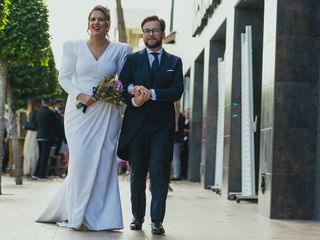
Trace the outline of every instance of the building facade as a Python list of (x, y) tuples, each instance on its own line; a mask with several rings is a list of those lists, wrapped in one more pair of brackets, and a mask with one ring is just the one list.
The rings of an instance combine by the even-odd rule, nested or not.
[[(183, 99), (184, 105), (190, 107), (190, 126), (188, 176), (189, 181), (199, 181), (204, 188), (218, 188), (223, 197), (240, 196), (249, 189), (249, 196), (258, 198), (258, 212), (268, 217), (279, 219), (320, 219), (320, 165), (318, 131), (320, 122), (319, 93), (320, 2), (315, 0), (188, 0), (175, 0), (172, 23), (174, 34), (174, 43), (171, 47), (183, 60), (187, 92)], [(246, 92), (244, 79), (250, 79), (248, 95)], [(245, 127), (245, 116), (248, 112), (249, 129)], [(246, 129), (253, 132), (246, 137)]]

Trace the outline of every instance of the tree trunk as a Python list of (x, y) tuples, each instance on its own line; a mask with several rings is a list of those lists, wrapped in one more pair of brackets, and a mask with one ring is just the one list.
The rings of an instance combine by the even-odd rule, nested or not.
[(22, 174), (21, 159), (18, 134), (16, 117), (14, 103), (12, 88), (10, 80), (8, 80), (7, 83), (7, 92), (8, 96), (7, 96), (9, 108), (9, 121), (12, 139), (13, 159), (14, 159), (15, 169), (15, 179), (16, 185), (22, 185)]
[(171, 7), (170, 22), (170, 34), (173, 30), (173, 25), (174, 13), (174, 9), (175, 1), (173, 0), (171, 0)]
[(127, 38), (125, 24), (124, 18), (122, 5), (121, 4), (121, 0), (116, 0), (117, 17), (118, 21), (119, 40), (121, 42), (127, 42)]
[[(4, 151), (3, 147), (4, 129), (4, 115), (6, 95), (7, 75), (7, 60), (3, 58), (2, 57), (0, 64), (0, 168), (2, 173), (2, 169), (3, 149)], [(0, 195), (2, 194), (2, 190), (1, 177), (2, 174), (0, 174)]]

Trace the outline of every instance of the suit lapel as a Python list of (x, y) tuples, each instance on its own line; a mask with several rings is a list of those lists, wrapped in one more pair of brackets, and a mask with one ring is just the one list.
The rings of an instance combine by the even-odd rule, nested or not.
[(139, 65), (138, 65), (141, 72), (139, 73), (141, 73), (142, 81), (146, 87), (150, 88), (151, 87), (150, 76), (149, 74), (150, 70), (149, 62), (146, 49), (145, 49), (141, 51), (140, 50), (139, 61)]
[(157, 71), (157, 73), (153, 84), (158, 82), (160, 80), (161, 82), (162, 76), (165, 72), (165, 71), (167, 68), (168, 62), (169, 64), (169, 59), (167, 54), (164, 49), (161, 57), (160, 65)]

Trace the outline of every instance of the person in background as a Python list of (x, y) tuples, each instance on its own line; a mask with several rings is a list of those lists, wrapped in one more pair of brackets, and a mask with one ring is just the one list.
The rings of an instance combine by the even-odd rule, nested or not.
[(58, 128), (58, 120), (54, 112), (50, 107), (50, 98), (45, 96), (42, 100), (42, 108), (38, 111), (37, 118), (37, 139), (39, 146), (39, 157), (35, 173), (31, 178), (35, 180), (40, 179), (47, 179), (48, 164), (51, 148), (54, 143), (56, 137), (56, 133)]
[(23, 154), (24, 158), (23, 165), (23, 174), (29, 177), (33, 176), (35, 172), (39, 156), (39, 148), (37, 140), (37, 131), (38, 125), (37, 121), (38, 111), (41, 107), (41, 99), (36, 97), (31, 100), (31, 101), (28, 105), (28, 119), (24, 126), (24, 129), (27, 130), (23, 148)]
[(189, 134), (189, 112), (190, 112), (189, 108), (185, 108), (187, 109), (184, 109), (184, 116), (185, 120), (184, 127), (184, 136), (182, 148), (181, 157), (181, 177), (185, 179), (187, 178), (188, 166), (188, 154), (189, 148), (188, 144)]
[(54, 154), (55, 157), (51, 159), (50, 166), (50, 170), (48, 174), (50, 176), (56, 176), (61, 175), (60, 171), (59, 173), (55, 170), (57, 166), (58, 165), (62, 164), (63, 158), (63, 154), (61, 153), (60, 155), (61, 150), (62, 144), (66, 142), (65, 138), (64, 127), (64, 111), (65, 103), (63, 99), (55, 99), (54, 104), (55, 105), (54, 112), (58, 121), (58, 124), (56, 133), (56, 137), (55, 141), (53, 145), (55, 147)]
[(174, 138), (173, 158), (172, 163), (172, 175), (171, 179), (172, 181), (176, 181), (181, 180), (181, 155), (182, 147), (184, 139), (184, 132), (185, 118), (183, 114), (179, 111), (180, 105), (179, 103), (175, 103), (176, 115), (179, 117), (176, 117), (176, 128)]
[(126, 175), (128, 170), (128, 165), (127, 161), (126, 161), (119, 159), (118, 158), (119, 171), (119, 175)]
[(65, 137), (64, 128), (64, 113), (65, 103), (63, 99), (56, 99), (54, 103), (55, 104), (55, 108), (54, 111), (58, 120), (58, 127), (56, 139), (55, 150), (55, 156), (58, 156), (62, 145), (62, 143), (66, 141)]

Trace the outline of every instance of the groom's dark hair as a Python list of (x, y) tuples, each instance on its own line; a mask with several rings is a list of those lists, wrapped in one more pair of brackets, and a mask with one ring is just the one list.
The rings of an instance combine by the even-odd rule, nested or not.
[(153, 21), (158, 21), (160, 24), (161, 31), (164, 32), (166, 27), (166, 24), (164, 20), (155, 15), (151, 16), (149, 16), (143, 19), (143, 20), (141, 24), (141, 29), (143, 29), (143, 27), (146, 22)]

